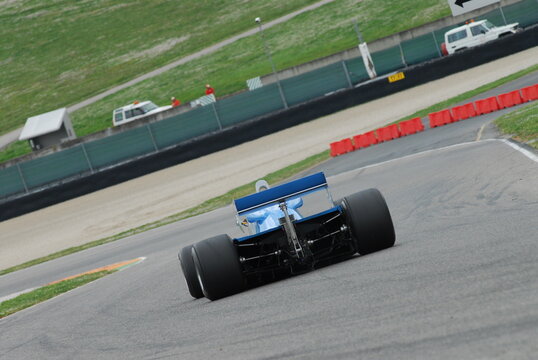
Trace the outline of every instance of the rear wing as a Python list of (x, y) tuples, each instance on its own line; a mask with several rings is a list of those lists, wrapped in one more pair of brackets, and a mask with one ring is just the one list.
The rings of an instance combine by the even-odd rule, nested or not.
[(242, 213), (267, 204), (275, 202), (310, 191), (320, 188), (328, 188), (324, 173), (321, 172), (284, 184), (238, 199), (234, 200), (234, 203), (238, 213)]

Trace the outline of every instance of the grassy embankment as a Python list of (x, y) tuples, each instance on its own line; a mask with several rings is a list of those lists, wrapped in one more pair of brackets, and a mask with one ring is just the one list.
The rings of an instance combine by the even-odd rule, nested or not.
[(115, 271), (102, 271), (94, 273), (79, 276), (75, 278), (48, 285), (20, 295), (12, 299), (0, 303), (0, 319), (19, 311), (50, 299), (61, 294), (69, 291), (105, 276), (114, 272)]
[(506, 134), (510, 134), (515, 140), (526, 143), (538, 150), (538, 100), (513, 112), (503, 115), (494, 122), (502, 132)]
[[(179, 6), (171, 0), (156, 2), (133, 1), (129, 4), (118, 0), (74, 4), (66, 0), (42, 1), (35, 5), (14, 3), (0, 9), (0, 15), (5, 21), (0, 23), (0, 49), (10, 56), (0, 62), (0, 68), (5, 77), (0, 85), (0, 95), (3, 100), (3, 116), (0, 120), (0, 134), (23, 125), (27, 117), (79, 102), (106, 89), (197, 51), (228, 37), (254, 27), (253, 17), (260, 16), (267, 21), (318, 1), (308, 0), (245, 2), (238, 8), (235, 1), (229, 0), (217, 3), (186, 1)], [(352, 22), (355, 17), (359, 20), (365, 39), (369, 41), (424, 24), (449, 15), (449, 8), (444, 0), (428, 0), (417, 3), (392, 0), (337, 0), (318, 9), (299, 16), (265, 31), (278, 70), (289, 67), (356, 46), (357, 41)], [(259, 37), (255, 35), (232, 44), (215, 53), (193, 61), (110, 96), (72, 114), (76, 135), (81, 136), (110, 127), (112, 109), (137, 100), (150, 99), (159, 104), (167, 104), (172, 94), (185, 102), (203, 95), (203, 84), (210, 82), (215, 88), (219, 97), (246, 88), (245, 80), (260, 75), (271, 73), (271, 68)], [(16, 143), (0, 154), (0, 162), (31, 151), (26, 144)], [(144, 23), (124, 20), (139, 18), (144, 13)], [(20, 43), (26, 43), (25, 47), (15, 47)], [(29, 43), (28, 38), (40, 39)]]

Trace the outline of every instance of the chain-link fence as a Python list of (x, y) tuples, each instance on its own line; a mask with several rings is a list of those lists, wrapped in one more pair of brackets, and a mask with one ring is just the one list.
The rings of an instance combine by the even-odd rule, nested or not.
[[(280, 81), (280, 85), (273, 83), (251, 91), (244, 92), (166, 119), (122, 132), (108, 137), (88, 142), (56, 153), (17, 164), (0, 170), (0, 199), (16, 194), (28, 192), (48, 184), (97, 171), (137, 157), (153, 153), (195, 137), (210, 133), (282, 109), (293, 106), (338, 90), (352, 87), (369, 79), (361, 57), (331, 64), (321, 68)], [(450, 26), (403, 42), (396, 46), (372, 53), (372, 56), (378, 76), (385, 75), (403, 68), (442, 56), (441, 51), (441, 44), (444, 40), (444, 32), (456, 26)], [(538, 2), (533, 0), (524, 1), (500, 8), (483, 15), (475, 19), (487, 19), (497, 25), (518, 22), (523, 27), (538, 23)]]

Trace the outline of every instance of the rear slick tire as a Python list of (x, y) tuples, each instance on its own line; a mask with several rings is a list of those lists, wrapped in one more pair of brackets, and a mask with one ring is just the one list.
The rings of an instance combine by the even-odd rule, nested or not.
[(181, 266), (189, 291), (190, 295), (196, 299), (204, 297), (204, 295), (200, 286), (198, 279), (194, 262), (192, 256), (192, 244), (181, 249), (180, 253), (178, 255)]
[(357, 252), (362, 255), (388, 248), (393, 246), (395, 242), (395, 233), (393, 224), (390, 213), (385, 200), (379, 190), (375, 189), (369, 189), (351, 195), (344, 198), (342, 203), (348, 224), (350, 228)]
[(198, 278), (203, 293), (209, 300), (215, 300), (241, 292), (244, 288), (244, 280), (238, 255), (234, 245), (232, 241), (228, 235), (221, 235), (201, 241), (193, 245), (192, 254)]

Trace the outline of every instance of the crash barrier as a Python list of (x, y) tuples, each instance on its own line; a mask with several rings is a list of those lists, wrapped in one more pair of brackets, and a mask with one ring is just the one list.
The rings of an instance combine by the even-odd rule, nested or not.
[[(85, 150), (91, 141), (83, 138), (60, 145), (63, 149), (80, 146), (74, 159), (87, 162), (87, 167), (82, 164), (66, 165), (69, 157), (62, 155), (51, 165), (59, 169), (42, 166), (43, 171), (55, 174), (54, 179), (35, 188), (24, 184), (36, 173), (22, 171), (23, 163), (35, 160), (15, 160), (0, 165), (0, 220), (23, 214), (140, 176), (264, 136), (354, 106), (450, 75), (538, 45), (538, 26), (534, 26), (519, 33), (475, 49), (471, 49), (405, 69), (405, 79), (387, 85), (387, 79), (382, 77), (356, 87), (330, 92), (325, 95), (285, 109), (276, 84), (272, 84), (218, 101), (212, 105), (198, 108), (155, 123), (133, 125), (148, 129), (145, 135), (148, 140), (140, 143), (149, 153), (141, 154), (136, 141), (130, 142), (129, 151), (136, 155), (127, 158), (122, 150), (115, 148), (114, 142), (106, 144), (110, 152), (100, 154), (102, 160), (109, 156), (122, 159), (114, 163), (106, 161), (109, 165), (88, 169), (92, 161)], [(226, 126), (215, 114), (221, 115), (219, 108), (226, 100), (226, 111), (243, 111), (245, 119)], [(262, 103), (246, 108), (243, 103), (251, 104), (263, 90), (269, 96)], [(246, 110), (252, 110), (258, 115), (247, 118)], [(125, 133), (135, 129), (118, 129)], [(242, 105), (236, 98), (244, 99)], [(51, 156), (38, 154), (39, 158)], [(363, 66), (356, 60), (355, 66)], [(263, 113), (272, 107), (277, 109)], [(149, 140), (154, 149), (147, 146)], [(122, 156), (116, 156), (116, 149)], [(77, 167), (82, 170), (76, 173)], [(233, 119), (230, 113), (228, 119)]]
[(450, 110), (446, 109), (428, 115), (431, 128), (442, 126), (456, 121), (463, 120), (473, 117), (489, 113), (538, 99), (538, 84), (495, 96), (478, 100), (474, 102), (454, 107)]
[(411, 135), (416, 133), (419, 132), (424, 131), (424, 126), (422, 122), (420, 117), (418, 117), (405, 121), (403, 121), (399, 123), (401, 134), (403, 136)]
[(352, 139), (345, 139), (330, 144), (330, 153), (331, 157), (338, 156), (353, 151), (366, 148), (376, 144), (392, 140), (400, 137), (409, 135), (424, 131), (424, 126), (420, 117), (389, 125), (366, 133), (353, 136)]
[(474, 104), (475, 103), (469, 103), (464, 105), (453, 107), (451, 111), (452, 111), (453, 118), (457, 121), (462, 120), (468, 119), (468, 118), (476, 116), (477, 114)]
[(364, 134), (357, 135), (353, 137), (354, 147), (355, 151), (356, 150), (363, 148), (369, 147), (369, 146), (377, 144), (379, 141), (375, 133), (375, 131), (371, 131)]
[(501, 109), (501, 106), (500, 106), (496, 96), (492, 97), (491, 97), (484, 99), (475, 101), (475, 105), (477, 110), (477, 114), (480, 115), (487, 114)]
[[(440, 127), (445, 125), (502, 109), (507, 107), (511, 107), (529, 101), (538, 100), (538, 84), (517, 90), (462, 105), (428, 114), (430, 128)], [(356, 150), (363, 149), (375, 144), (389, 141), (404, 136), (411, 135), (424, 130), (424, 126), (420, 117), (389, 125), (366, 133), (353, 136), (352, 139), (346, 139), (336, 142), (330, 144), (330, 156), (335, 157)], [(352, 140), (353, 144), (349, 145)]]
[(521, 94), (519, 90), (518, 90), (503, 94), (497, 96), (499, 104), (503, 108), (511, 107), (517, 105), (521, 104), (523, 101)]
[(522, 89), (521, 88), (522, 97), (523, 101), (527, 102), (528, 101), (538, 100), (538, 84), (535, 84), (537, 85), (526, 87)]
[(352, 140), (348, 138), (349, 139), (344, 139), (337, 142), (334, 142), (330, 144), (330, 154), (332, 157), (341, 155), (345, 154), (354, 150), (354, 148)]
[(451, 110), (446, 109), (438, 112), (428, 114), (430, 128), (433, 128), (451, 123), (455, 120), (454, 119), (450, 111)]

